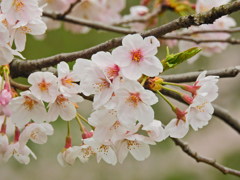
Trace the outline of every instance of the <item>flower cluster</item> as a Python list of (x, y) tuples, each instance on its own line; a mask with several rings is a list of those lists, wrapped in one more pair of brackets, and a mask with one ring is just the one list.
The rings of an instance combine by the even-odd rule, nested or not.
[[(214, 43), (203, 43), (199, 44), (199, 45), (193, 42), (184, 41), (180, 41), (179, 44), (179, 50), (182, 51), (190, 48), (193, 47), (199, 46), (202, 50), (197, 56), (195, 56), (189, 60), (189, 62), (193, 62), (198, 59), (200, 55), (206, 56), (208, 57), (212, 55), (213, 54), (222, 52), (223, 50), (227, 48), (228, 44), (226, 43), (212, 42)], [(218, 19), (212, 24), (207, 25), (205, 24), (198, 27), (196, 26), (192, 26), (188, 29), (183, 31), (185, 33), (189, 33), (197, 31), (219, 30), (219, 29), (223, 30), (227, 30), (235, 26), (236, 26), (236, 21), (232, 18), (228, 16), (224, 16)], [(211, 8), (220, 6), (229, 2), (231, 1), (229, 0), (224, 0), (220, 1), (218, 0), (206, 1), (202, 0), (198, 0), (196, 4), (196, 13), (201, 13), (210, 10)], [(212, 40), (222, 39), (222, 40), (230, 38), (230, 34), (226, 33), (199, 33), (197, 34), (193, 34), (189, 37), (192, 37), (197, 40), (209, 40), (214, 39)]]
[[(144, 38), (138, 34), (124, 36), (122, 41), (122, 45), (114, 49), (111, 53), (102, 51), (92, 55), (91, 60), (85, 59), (77, 59), (71, 71), (67, 63), (63, 62), (59, 63), (57, 67), (57, 76), (49, 72), (34, 72), (28, 77), (28, 81), (31, 85), (29, 90), (22, 92), (16, 97), (12, 95), (10, 88), (6, 85), (1, 92), (0, 97), (0, 102), (4, 108), (12, 111), (8, 114), (3, 110), (4, 119), (1, 127), (0, 146), (0, 153), (2, 161), (7, 161), (12, 155), (21, 163), (28, 164), (30, 160), (29, 155), (36, 157), (26, 144), (30, 140), (35, 143), (42, 144), (47, 142), (47, 137), (53, 134), (53, 127), (49, 124), (59, 118), (67, 121), (68, 131), (64, 148), (57, 156), (59, 162), (63, 167), (67, 164), (72, 165), (78, 157), (81, 162), (85, 162), (92, 156), (96, 156), (98, 162), (102, 160), (114, 166), (117, 162), (122, 163), (129, 153), (137, 160), (141, 161), (147, 158), (150, 154), (150, 149), (149, 145), (153, 145), (164, 140), (168, 137), (181, 138), (185, 136), (189, 129), (189, 124), (195, 130), (208, 124), (213, 112), (211, 102), (216, 99), (218, 90), (217, 83), (219, 77), (213, 76), (206, 76), (206, 72), (201, 73), (194, 85), (178, 84), (166, 82), (157, 76), (163, 72), (163, 66), (160, 60), (156, 57), (160, 45), (159, 40), (152, 36)], [(160, 121), (155, 119), (152, 106), (158, 102), (158, 99), (154, 92), (158, 93), (164, 100), (168, 102), (176, 116), (165, 128)], [(174, 106), (159, 90), (164, 89), (171, 91), (178, 92), (181, 96), (189, 105), (185, 111), (181, 111), (178, 107)], [(91, 98), (93, 95), (93, 111), (87, 120), (77, 111), (79, 102), (83, 101), (82, 96)], [(72, 146), (71, 128), (70, 123), (74, 118), (78, 122), (82, 136), (81, 140), (78, 145)], [(9, 144), (7, 130), (15, 125), (15, 130), (13, 142)], [(187, 95), (165, 86), (170, 85), (180, 87), (192, 95)], [(11, 96), (6, 95), (5, 90), (10, 93)]]
[[(98, 22), (103, 22), (107, 24), (111, 24), (115, 22), (120, 20), (121, 18), (120, 12), (125, 8), (126, 0), (120, 0), (116, 1), (108, 0), (82, 0), (82, 1), (76, 4), (76, 5), (68, 15), (76, 19), (81, 19), (93, 21)], [(44, 0), (40, 0), (40, 3), (43, 4), (47, 3), (46, 11), (52, 13), (64, 14), (67, 11), (71, 4), (75, 2), (77, 0), (50, 0), (52, 1)], [(64, 23), (64, 28), (74, 33), (86, 33), (90, 30), (88, 27), (84, 26), (75, 25), (70, 23)], [(43, 20), (47, 23), (48, 29), (55, 29), (60, 27), (62, 23), (52, 20), (46, 18), (46, 19)]]
[[(46, 29), (46, 25), (41, 19), (42, 12), (42, 8), (38, 4), (38, 0), (34, 0), (30, 1), (26, 0), (2, 0), (0, 4), (1, 9), (0, 18), (0, 40), (1, 38), (0, 47), (0, 56), (1, 58), (0, 65), (4, 65), (8, 64), (12, 61), (14, 54), (22, 58), (24, 57), (19, 53), (25, 49), (26, 38), (26, 34), (39, 35), (45, 33)], [(15, 45), (16, 49), (12, 49), (13, 44)]]

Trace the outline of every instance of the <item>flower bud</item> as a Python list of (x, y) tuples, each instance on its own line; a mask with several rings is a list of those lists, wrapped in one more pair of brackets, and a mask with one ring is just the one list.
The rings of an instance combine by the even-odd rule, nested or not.
[(158, 77), (156, 77), (148, 79), (147, 84), (148, 84), (148, 88), (154, 91), (158, 91), (162, 89), (162, 85), (163, 79)]

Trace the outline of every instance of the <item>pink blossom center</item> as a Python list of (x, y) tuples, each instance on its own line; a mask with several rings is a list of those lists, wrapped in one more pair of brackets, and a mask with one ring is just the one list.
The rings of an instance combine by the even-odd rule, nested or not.
[(131, 57), (132, 61), (136, 62), (140, 62), (142, 60), (143, 56), (142, 52), (139, 48), (138, 50), (134, 50), (129, 53), (131, 53)]
[(43, 81), (39, 83), (38, 86), (39, 87), (41, 91), (47, 91), (49, 87), (51, 84), (52, 83), (48, 83), (44, 80), (41, 80)]
[(107, 67), (106, 71), (107, 75), (107, 77), (111, 80), (117, 77), (119, 74), (120, 69), (118, 65), (115, 64), (111, 67)]
[(140, 98), (140, 94), (138, 93), (130, 93), (130, 95), (127, 99), (127, 103), (128, 101), (132, 106), (136, 107), (141, 100)]
[(23, 104), (27, 110), (32, 110), (35, 104), (37, 104), (37, 102), (31, 98), (27, 96), (23, 97), (25, 98), (25, 100)]
[(109, 150), (109, 146), (103, 145), (101, 145), (98, 149), (99, 152), (102, 152), (107, 153)]
[(20, 28), (24, 33), (30, 33), (31, 31), (31, 29), (29, 27), (25, 26), (24, 26)]

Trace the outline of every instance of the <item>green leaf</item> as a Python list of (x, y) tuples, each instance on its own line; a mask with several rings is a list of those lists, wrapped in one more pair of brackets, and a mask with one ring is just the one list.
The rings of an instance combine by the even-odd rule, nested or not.
[(201, 49), (197, 47), (192, 47), (194, 48), (191, 48), (185, 51), (175, 54), (169, 54), (169, 51), (166, 58), (167, 59), (162, 60), (161, 63), (163, 64), (164, 70), (164, 71), (169, 69), (172, 68), (176, 67), (179, 63), (180, 64), (185, 61), (189, 59), (201, 51)]

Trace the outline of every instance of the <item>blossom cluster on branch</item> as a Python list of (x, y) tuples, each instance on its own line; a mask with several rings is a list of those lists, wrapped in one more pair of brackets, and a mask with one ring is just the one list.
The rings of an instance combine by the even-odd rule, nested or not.
[[(78, 159), (82, 162), (86, 162), (91, 156), (96, 156), (97, 162), (104, 161), (109, 164), (123, 163), (129, 153), (138, 161), (142, 161), (150, 156), (150, 146), (169, 138), (174, 138), (174, 142), (197, 160), (208, 163), (222, 171), (240, 176), (240, 172), (226, 168), (193, 154), (178, 138), (183, 138), (188, 132), (190, 127), (196, 131), (209, 123), (214, 113), (213, 101), (217, 98), (219, 75), (207, 75), (207, 71), (201, 71), (193, 84), (185, 84), (167, 80), (161, 73), (173, 68), (186, 61), (193, 62), (201, 55), (208, 56), (221, 52), (227, 47), (227, 43), (236, 24), (235, 20), (227, 15), (240, 9), (233, 6), (237, 1), (227, 5), (231, 0), (213, 0), (209, 1), (199, 0), (195, 3), (185, 0), (142, 0), (139, 5), (130, 7), (130, 14), (122, 15), (122, 11), (126, 6), (126, 0), (30, 0), (1, 0), (0, 5), (0, 66), (0, 118), (1, 122), (0, 137), (0, 161), (6, 162), (12, 157), (22, 164), (29, 164), (31, 155), (36, 160), (36, 156), (27, 145), (30, 140), (35, 143), (42, 144), (46, 143), (49, 136), (54, 134), (54, 127), (50, 124), (61, 119), (67, 122), (67, 133), (64, 146), (57, 156), (58, 161), (62, 166), (71, 165)], [(20, 54), (25, 48), (27, 33), (44, 39), (44, 31), (60, 28), (63, 23), (64, 28), (74, 33), (87, 33), (91, 28), (129, 34), (121, 38), (116, 38), (92, 48), (78, 52), (55, 56), (40, 60), (25, 61), (13, 60), (15, 55), (23, 59), (25, 58)], [(165, 125), (159, 120), (155, 119), (155, 113), (152, 105), (165, 101), (173, 112), (173, 118)], [(167, 24), (141, 34), (144, 30), (158, 25), (159, 17), (169, 10), (183, 16), (196, 12), (199, 15), (190, 15), (171, 22)], [(25, 76), (24, 72), (11, 72), (12, 66), (18, 66), (21, 71), (21, 63), (27, 65), (29, 75), (27, 79), (30, 86), (19, 84), (12, 79), (14, 73)], [(168, 47), (166, 57), (162, 61), (158, 57), (160, 43), (172, 47), (178, 45), (180, 53), (170, 54)], [(92, 100), (93, 107), (92, 112), (88, 118), (80, 114), (81, 105), (78, 104), (85, 99)], [(165, 96), (166, 92), (176, 94), (178, 99), (188, 106), (184, 109), (178, 107)], [(78, 124), (81, 137), (72, 137), (71, 124), (75, 119)], [(49, 67), (57, 64), (54, 72), (49, 72), (48, 69), (40, 70), (44, 67)], [(228, 123), (238, 131), (238, 123)], [(68, 61), (75, 61), (71, 71)], [(77, 139), (79, 143), (75, 145), (72, 144), (72, 138)], [(234, 67), (237, 72), (234, 77), (240, 72), (239, 67)], [(189, 27), (188, 29), (178, 30), (182, 27)]]

